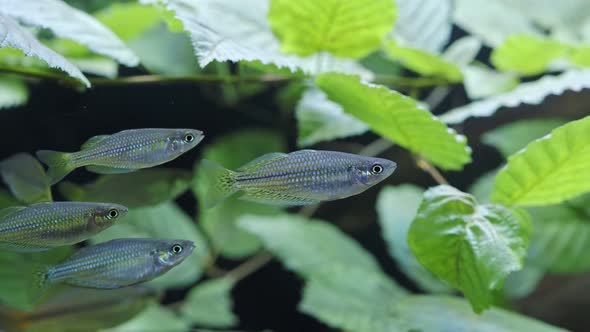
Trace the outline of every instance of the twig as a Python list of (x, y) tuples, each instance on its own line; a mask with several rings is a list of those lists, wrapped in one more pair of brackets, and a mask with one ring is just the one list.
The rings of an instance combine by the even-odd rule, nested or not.
[(273, 258), (272, 254), (266, 251), (262, 251), (251, 258), (234, 269), (228, 272), (224, 277), (231, 278), (237, 282), (248, 276), (271, 261)]
[(416, 162), (417, 166), (426, 172), (430, 174), (435, 181), (439, 184), (448, 184), (448, 182), (444, 177), (438, 170), (437, 168), (421, 157), (417, 157)]

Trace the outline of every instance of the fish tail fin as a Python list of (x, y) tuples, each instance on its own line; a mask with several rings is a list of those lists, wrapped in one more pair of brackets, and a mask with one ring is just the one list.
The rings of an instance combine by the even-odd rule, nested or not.
[(69, 161), (71, 155), (68, 153), (46, 150), (41, 150), (36, 152), (37, 157), (45, 164), (48, 166), (47, 174), (51, 185), (55, 184), (62, 179), (69, 173), (74, 170), (75, 167), (72, 167)]
[(29, 290), (29, 295), (33, 303), (39, 303), (44, 297), (49, 287), (49, 282), (48, 278), (49, 266), (45, 265), (39, 265), (33, 267), (31, 286)]
[(212, 161), (204, 159), (201, 163), (201, 171), (202, 176), (199, 176), (199, 180), (204, 182), (206, 193), (205, 197), (202, 197), (205, 207), (210, 208), (215, 206), (238, 191), (236, 184), (236, 172), (227, 169)]
[(19, 332), (25, 332), (28, 328), (27, 313), (19, 310), (8, 308), (1, 307), (0, 310), (0, 331)]

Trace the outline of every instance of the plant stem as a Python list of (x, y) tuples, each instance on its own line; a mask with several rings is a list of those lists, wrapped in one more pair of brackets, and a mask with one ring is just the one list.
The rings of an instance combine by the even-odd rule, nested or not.
[(266, 251), (262, 251), (257, 254), (251, 258), (234, 269), (226, 273), (224, 277), (232, 278), (237, 282), (243, 279), (256, 271), (271, 261), (273, 258), (272, 254)]
[(427, 161), (421, 157), (416, 157), (416, 163), (419, 168), (431, 175), (434, 180), (439, 184), (448, 184), (448, 182), (444, 177), (438, 170), (437, 168)]

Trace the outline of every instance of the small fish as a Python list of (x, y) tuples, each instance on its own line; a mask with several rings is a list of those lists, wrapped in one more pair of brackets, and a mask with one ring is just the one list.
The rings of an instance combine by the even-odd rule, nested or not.
[(226, 198), (236, 193), (241, 193), (240, 199), (283, 206), (315, 204), (324, 201), (340, 199), (361, 193), (391, 175), (396, 168), (396, 163), (389, 160), (331, 151), (302, 150), (287, 154), (281, 153), (271, 153), (262, 156), (241, 167), (236, 171), (228, 170), (209, 160), (203, 160), (203, 169), (205, 174), (202, 178), (208, 188), (208, 194), (204, 197), (206, 206), (211, 208)]
[(165, 273), (182, 262), (187, 257), (191, 254), (195, 246), (191, 241), (184, 240), (136, 239), (118, 239), (82, 248), (63, 262), (45, 269), (36, 274), (37, 280), (36, 285), (42, 289), (50, 285), (62, 283), (75, 286), (92, 288), (111, 289), (134, 285), (151, 280)]
[(103, 135), (92, 137), (81, 147), (81, 151), (70, 153), (42, 150), (36, 153), (38, 158), (49, 167), (47, 174), (51, 184), (55, 184), (76, 168), (85, 166), (89, 171), (101, 174), (118, 174), (132, 172), (139, 169), (151, 167), (171, 161), (198, 145), (204, 137), (203, 132), (195, 129), (149, 129), (141, 129), (125, 130), (112, 135)]
[(25, 207), (12, 207), (0, 210), (0, 248), (15, 251), (26, 252), (43, 251), (56, 247), (74, 244), (83, 241), (109, 227), (127, 213), (128, 209), (124, 206), (116, 204), (106, 203), (62, 202), (48, 202), (35, 204)]

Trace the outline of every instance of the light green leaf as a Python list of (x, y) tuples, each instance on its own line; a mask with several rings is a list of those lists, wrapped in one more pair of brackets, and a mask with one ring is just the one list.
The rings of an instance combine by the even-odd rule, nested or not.
[(134, 66), (138, 64), (138, 59), (115, 34), (90, 15), (82, 11), (72, 8), (62, 1), (58, 0), (39, 0), (31, 1), (9, 0), (0, 0), (0, 13), (11, 16), (31, 25), (50, 29), (57, 37), (73, 40), (87, 47), (95, 52), (112, 58), (128, 66)]
[(108, 175), (102, 176), (92, 183), (83, 185), (79, 185), (69, 182), (60, 183), (58, 187), (59, 191), (69, 200), (75, 201), (106, 202), (116, 202), (131, 208), (153, 206), (168, 201), (172, 200), (187, 190), (191, 181), (192, 175), (189, 171), (161, 168), (154, 169), (146, 169), (126, 174)]
[(295, 114), (298, 124), (298, 139), (297, 146), (302, 147), (309, 146), (322, 141), (327, 141), (357, 135), (363, 134), (369, 129), (367, 125), (350, 115), (344, 112), (341, 106), (329, 100), (321, 90), (313, 88), (306, 90), (295, 109)]
[(557, 273), (582, 273), (590, 270), (590, 194), (582, 196), (581, 205), (577, 206), (573, 203), (567, 202), (562, 204), (543, 207), (530, 208), (529, 211), (532, 217), (534, 229), (532, 236), (528, 259), (536, 266), (546, 269), (550, 272)]
[(542, 73), (550, 67), (551, 63), (556, 60), (565, 58), (570, 50), (569, 46), (555, 40), (542, 38), (537, 36), (523, 35), (510, 35), (501, 45), (494, 49), (491, 55), (491, 61), (493, 65), (501, 71), (514, 72), (526, 75), (534, 75)]
[(574, 49), (569, 56), (569, 60), (573, 65), (581, 67), (590, 67), (590, 46), (586, 45), (584, 45)]
[(138, 3), (112, 3), (109, 7), (105, 8), (94, 14), (97, 19), (106, 26), (120, 38), (125, 41), (129, 41), (139, 36), (158, 23), (162, 21), (161, 12), (156, 7), (142, 5)]
[(556, 128), (566, 123), (566, 120), (560, 119), (553, 119), (541, 118), (539, 119), (530, 119), (513, 122), (497, 128), (482, 135), (482, 142), (495, 147), (506, 157), (507, 157), (526, 147), (532, 141), (542, 137), (549, 133), (552, 129)]
[(0, 161), (0, 175), (5, 183), (8, 185), (13, 195), (21, 201), (29, 204), (34, 203), (52, 201), (52, 196), (50, 186), (43, 166), (32, 156), (26, 153), (20, 153)]
[(0, 109), (20, 106), (25, 104), (29, 97), (29, 92), (27, 87), (25, 83), (21, 80), (16, 78), (1, 76), (0, 79)]
[(478, 205), (474, 197), (447, 185), (441, 185), (426, 191), (415, 220), (410, 227), (408, 238), (409, 246), (419, 262), (436, 275), (464, 293), (477, 313), (491, 306), (493, 299), (493, 291), (501, 288), (508, 274), (521, 268), (527, 248), (531, 227), (529, 218), (525, 211), (510, 210), (500, 205)]
[(321, 2), (313, 0), (302, 0), (295, 2), (288, 0), (270, 0), (270, 8), (268, 19), (273, 31), (282, 42), (282, 50), (287, 53), (294, 53), (301, 56), (307, 56), (322, 51), (327, 51), (339, 57), (361, 58), (378, 48), (386, 34), (393, 28), (396, 14), (396, 7), (394, 1), (388, 0), (350, 0), (345, 2), (338, 0), (325, 0)]
[(196, 281), (201, 275), (202, 267), (207, 260), (209, 252), (204, 238), (191, 219), (175, 204), (171, 202), (166, 202), (153, 207), (145, 207), (130, 210), (122, 221), (95, 236), (90, 240), (93, 244), (119, 238), (153, 238), (180, 239), (193, 241), (196, 246), (194, 251), (185, 261), (162, 276), (146, 284), (147, 285), (158, 289), (188, 286)]
[(421, 265), (416, 259), (407, 244), (407, 234), (422, 199), (423, 190), (413, 185), (402, 185), (397, 187), (389, 186), (385, 187), (379, 194), (377, 202), (377, 210), (383, 238), (388, 246), (390, 255), (395, 258), (398, 265), (406, 275), (407, 275), (423, 290), (433, 293), (448, 293), (452, 289), (433, 275)]
[(223, 62), (258, 61), (262, 63), (275, 65), (279, 68), (286, 68), (293, 72), (301, 71), (312, 74), (329, 71), (336, 71), (360, 74), (366, 77), (372, 76), (355, 61), (338, 58), (326, 53), (322, 53), (307, 57), (285, 54), (280, 51), (280, 42), (273, 34), (267, 21), (267, 14), (269, 10), (269, 0), (199, 0), (198, 5), (192, 0), (140, 0), (144, 3), (166, 4), (166, 8), (176, 13), (176, 17), (184, 24), (184, 29), (189, 32), (201, 67), (205, 66), (213, 61)]
[(88, 56), (90, 57), (72, 58), (68, 58), (69, 61), (83, 71), (83, 72), (105, 77), (110, 79), (117, 77), (118, 73), (118, 66), (117, 62), (107, 58), (95, 56)]
[(190, 291), (180, 310), (184, 319), (195, 325), (220, 328), (231, 327), (238, 323), (238, 318), (233, 314), (232, 309), (231, 290), (234, 285), (234, 280), (227, 278), (221, 278), (207, 281), (199, 284)]
[[(544, 276), (545, 274), (545, 270), (536, 266), (534, 266), (528, 262), (526, 262), (522, 269), (511, 273), (507, 278), (504, 285), (504, 295), (510, 299), (518, 299), (523, 298), (533, 293)], [(530, 247), (532, 248), (534, 240), (534, 234), (531, 239), (531, 243)], [(527, 261), (530, 254), (530, 249), (527, 255)]]
[(432, 76), (444, 78), (451, 82), (459, 82), (463, 79), (463, 75), (458, 67), (452, 63), (437, 55), (418, 49), (404, 47), (393, 41), (387, 41), (384, 45), (384, 49), (392, 58), (401, 62), (406, 67), (420, 74), (427, 76)]
[(341, 105), (346, 113), (351, 114), (367, 124), (377, 133), (410, 150), (423, 156), (428, 160), (440, 167), (447, 170), (458, 170), (471, 160), (470, 155), (470, 149), (467, 145), (465, 137), (448, 128), (428, 111), (420, 106), (416, 101), (397, 92), (382, 86), (368, 84), (360, 81), (358, 77), (332, 73), (318, 75), (315, 83), (328, 95), (329, 99)]
[(442, 58), (448, 62), (452, 63), (461, 68), (462, 68), (471, 63), (475, 59), (482, 47), (482, 42), (472, 36), (466, 36), (457, 39), (446, 49), (442, 55)]
[(4, 305), (22, 310), (32, 310), (39, 299), (38, 295), (31, 292), (35, 281), (33, 277), (36, 271), (40, 266), (56, 264), (61, 262), (73, 252), (72, 247), (61, 247), (50, 251), (35, 253), (18, 253), (6, 251), (0, 252), (0, 266), (11, 267), (0, 269), (0, 302)]
[(257, 236), (261, 239), (265, 247), (280, 259), (286, 267), (304, 276), (310, 276), (323, 267), (330, 266), (351, 266), (368, 271), (381, 272), (375, 259), (357, 243), (344, 234), (334, 226), (318, 220), (310, 220), (300, 216), (285, 214), (271, 217), (251, 216), (245, 216), (240, 219), (239, 226)]
[[(247, 256), (257, 251), (261, 245), (260, 241), (254, 236), (237, 227), (236, 223), (240, 217), (246, 214), (268, 216), (276, 214), (282, 211), (279, 207), (245, 201), (233, 198), (229, 198), (217, 206), (210, 208), (204, 206), (204, 200), (200, 199), (199, 217), (200, 223), (215, 247), (222, 255), (232, 258), (239, 258)], [(203, 152), (203, 159), (211, 160), (229, 169), (236, 169), (250, 161), (266, 153), (286, 151), (286, 143), (282, 136), (273, 131), (254, 129), (246, 129), (221, 138)], [(208, 194), (202, 178), (205, 174), (200, 169), (200, 162), (196, 166), (196, 174), (193, 184), (193, 191), (198, 198)]]
[(582, 119), (568, 123), (554, 130), (546, 136), (531, 143), (521, 151), (509, 157), (507, 166), (501, 170), (496, 178), (492, 195), (492, 201), (507, 205), (519, 205), (523, 206), (544, 205), (558, 203), (574, 197), (590, 190), (590, 172), (586, 171), (590, 168), (590, 116)]
[(12, 18), (0, 13), (0, 48), (13, 48), (18, 49), (28, 56), (32, 56), (44, 61), (52, 68), (57, 68), (63, 71), (82, 82), (86, 87), (90, 87), (90, 83), (80, 70), (62, 56), (45, 46), (34, 37), (32, 33), (22, 27)]
[(141, 313), (132, 319), (118, 326), (104, 330), (100, 330), (103, 332), (158, 332), (162, 331), (171, 332), (184, 332), (190, 330), (190, 324), (182, 319), (169, 309), (160, 305), (160, 304), (153, 302)]
[(557, 3), (552, 0), (499, 0), (504, 4), (508, 10), (514, 11), (524, 15), (536, 24), (548, 29), (579, 29), (587, 18), (587, 14), (590, 9), (590, 4), (585, 0), (563, 0)]
[(500, 73), (483, 66), (474, 66), (464, 66), (462, 70), (464, 78), (464, 84), (467, 95), (471, 99), (478, 99), (492, 96), (507, 92), (518, 86), (519, 82), (515, 74), (509, 73)]
[(441, 116), (441, 120), (449, 124), (457, 124), (462, 122), (471, 117), (487, 117), (493, 115), (500, 107), (515, 107), (521, 104), (529, 104), (536, 105), (541, 103), (548, 95), (558, 95), (568, 90), (579, 91), (585, 88), (590, 88), (590, 69), (585, 70), (570, 70), (556, 76), (552, 76), (548, 75), (536, 81), (521, 84), (509, 93), (502, 94), (466, 105), (452, 110)]

